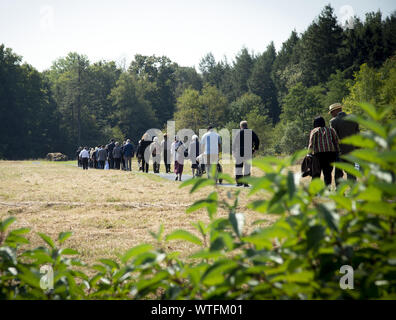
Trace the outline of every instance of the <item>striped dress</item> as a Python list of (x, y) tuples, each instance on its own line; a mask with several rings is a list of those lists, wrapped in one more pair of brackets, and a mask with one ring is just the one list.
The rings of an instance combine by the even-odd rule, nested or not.
[(312, 150), (314, 154), (322, 152), (339, 152), (339, 140), (336, 132), (333, 128), (325, 127), (318, 127), (311, 130), (310, 137), (308, 149)]

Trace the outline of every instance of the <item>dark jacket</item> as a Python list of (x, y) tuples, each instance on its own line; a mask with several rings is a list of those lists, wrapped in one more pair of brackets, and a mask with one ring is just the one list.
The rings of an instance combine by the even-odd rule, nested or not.
[(139, 156), (143, 158), (144, 156), (145, 151), (148, 146), (153, 142), (151, 141), (142, 140), (139, 146), (138, 150)]
[(134, 155), (134, 145), (133, 147), (132, 143), (129, 143), (125, 144), (123, 148), (124, 156), (127, 157), (133, 157)]
[(98, 161), (105, 161), (107, 157), (107, 151), (106, 149), (102, 149), (98, 151)]
[[(245, 145), (245, 143), (247, 148), (251, 144), (252, 152), (253, 153), (259, 149), (259, 144), (260, 142), (258, 137), (254, 131), (249, 129), (241, 129), (237, 134), (234, 139), (232, 147), (233, 153), (236, 158), (243, 157), (241, 158), (245, 157)], [(251, 143), (245, 139), (251, 138)], [(251, 135), (248, 133), (251, 132)]]
[(118, 159), (121, 158), (122, 155), (121, 148), (120, 146), (115, 146), (113, 150), (113, 154), (112, 154), (114, 159)]
[[(330, 120), (330, 127), (334, 129), (336, 131), (337, 135), (340, 140), (346, 137), (359, 133), (359, 126), (357, 123), (343, 119), (347, 116), (345, 112), (339, 112), (338, 115)], [(340, 143), (341, 154), (344, 155), (348, 153), (349, 153), (355, 149), (355, 147), (351, 145), (345, 144)]]
[(115, 143), (113, 142), (109, 144), (106, 147), (108, 154), (108, 156), (110, 159), (113, 158), (113, 150), (115, 146)]

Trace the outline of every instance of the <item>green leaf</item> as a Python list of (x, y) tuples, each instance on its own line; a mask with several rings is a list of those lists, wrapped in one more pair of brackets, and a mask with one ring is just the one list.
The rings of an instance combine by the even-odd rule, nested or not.
[(19, 228), (21, 229), (16, 229), (11, 231), (9, 234), (10, 235), (20, 235), (25, 234), (30, 232), (30, 229), (28, 228)]
[(339, 206), (347, 210), (352, 211), (352, 203), (351, 199), (345, 197), (341, 195), (330, 195), (329, 198), (333, 199)]
[(358, 123), (363, 127), (364, 127), (372, 131), (377, 134), (383, 138), (386, 138), (386, 131), (383, 126), (379, 123), (375, 121), (368, 119), (364, 119), (363, 117), (355, 115), (348, 115), (345, 119), (350, 120)]
[(72, 232), (63, 232), (59, 233), (58, 239), (59, 243), (62, 243), (68, 239), (72, 234)]
[(60, 252), (61, 255), (77, 255), (78, 253), (78, 251), (70, 248), (64, 248), (66, 249), (61, 249)]
[(197, 179), (190, 179), (183, 182), (180, 186), (180, 188), (187, 186), (192, 184), (193, 186), (190, 191), (190, 193), (192, 193), (206, 186), (215, 185), (215, 181), (211, 179), (201, 178)]
[(357, 200), (376, 201), (381, 201), (382, 199), (382, 194), (381, 190), (378, 189), (373, 186), (369, 186), (356, 197)]
[(227, 232), (220, 232), (215, 236), (211, 237), (211, 240), (210, 251), (218, 251), (223, 249), (224, 248), (231, 250), (233, 249), (233, 239), (231, 235)]
[(376, 143), (372, 140), (364, 137), (361, 135), (354, 135), (345, 138), (340, 141), (341, 143), (346, 144), (352, 145), (357, 147), (368, 148), (374, 148), (376, 147)]
[(359, 149), (351, 152), (350, 155), (368, 162), (372, 163), (376, 163), (380, 165), (386, 165), (385, 161), (381, 158), (381, 156), (377, 151), (370, 149)]
[(100, 262), (105, 265), (109, 267), (110, 267), (111, 270), (115, 269), (119, 269), (119, 267), (118, 263), (113, 260), (109, 259), (99, 259)]
[(44, 241), (45, 242), (53, 249), (55, 248), (55, 245), (52, 239), (48, 236), (42, 233), (38, 233), (38, 234)]
[(133, 257), (139, 255), (148, 251), (153, 250), (153, 246), (149, 244), (143, 244), (136, 246), (128, 250), (121, 259), (122, 263), (126, 263)]
[(202, 208), (206, 208), (208, 212), (210, 218), (212, 219), (213, 215), (217, 212), (218, 202), (218, 196), (217, 192), (213, 192), (205, 199), (199, 200), (197, 201), (186, 210), (186, 213), (190, 213), (200, 209)]
[(361, 178), (363, 177), (363, 174), (352, 165), (349, 163), (341, 162), (337, 162), (333, 164), (334, 166), (335, 167), (345, 171), (346, 172), (350, 174), (351, 174), (356, 177)]
[(232, 213), (232, 211), (229, 215), (229, 219), (233, 229), (239, 238), (242, 236), (243, 229), (245, 222), (245, 217), (243, 213)]
[(310, 227), (306, 234), (307, 238), (307, 249), (310, 250), (310, 249), (319, 247), (321, 244), (320, 242), (324, 239), (325, 235), (325, 229), (322, 225), (318, 225)]
[(376, 110), (376, 109), (372, 104), (366, 103), (358, 103), (358, 106), (365, 111), (367, 115), (371, 117), (372, 119), (376, 121), (380, 119), (380, 117)]
[(387, 216), (396, 217), (396, 212), (395, 208), (396, 204), (394, 203), (389, 203), (382, 201), (378, 202), (369, 202), (361, 206), (360, 209), (361, 210), (368, 213)]
[(6, 219), (1, 222), (0, 227), (0, 232), (6, 232), (9, 226), (17, 220), (13, 217), (10, 217)]
[(208, 227), (206, 227), (204, 223), (201, 221), (196, 222), (198, 223), (192, 223), (192, 225), (203, 235), (201, 236), (205, 236), (206, 235), (208, 231)]
[(197, 245), (202, 246), (202, 243), (200, 239), (196, 236), (187, 231), (183, 230), (176, 230), (167, 236), (166, 239), (167, 241), (172, 240), (183, 240), (188, 241)]
[(308, 190), (311, 195), (316, 195), (320, 192), (324, 190), (325, 186), (324, 182), (319, 178), (316, 178), (312, 180), (309, 186)]
[(330, 209), (324, 204), (319, 204), (315, 207), (317, 207), (318, 211), (326, 222), (330, 229), (335, 230), (333, 231), (338, 231), (338, 227), (339, 217), (337, 213)]
[(287, 182), (288, 187), (289, 199), (292, 199), (296, 190), (296, 188), (294, 180), (294, 176), (293, 172), (289, 171), (288, 173)]

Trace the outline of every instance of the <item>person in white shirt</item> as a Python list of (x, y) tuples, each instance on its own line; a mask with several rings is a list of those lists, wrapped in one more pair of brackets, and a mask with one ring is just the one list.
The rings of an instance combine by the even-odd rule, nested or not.
[(177, 180), (181, 181), (182, 172), (183, 172), (184, 163), (184, 159), (185, 157), (184, 152), (186, 148), (182, 141), (181, 142), (177, 136), (175, 136), (175, 140), (172, 144), (171, 146), (171, 150), (172, 156), (174, 160), (174, 171), (176, 175), (175, 181), (176, 180), (177, 182)]
[(215, 165), (217, 169), (217, 165), (219, 160), (219, 153), (221, 150), (222, 141), (221, 140), (221, 136), (215, 132), (213, 126), (208, 126), (208, 132), (203, 135), (201, 141), (201, 152), (204, 154), (203, 159), (205, 164), (206, 170), (208, 177), (210, 176), (211, 165)]
[(88, 162), (90, 155), (88, 149), (88, 147), (86, 147), (80, 152), (79, 156), (82, 160), (83, 170), (88, 170)]

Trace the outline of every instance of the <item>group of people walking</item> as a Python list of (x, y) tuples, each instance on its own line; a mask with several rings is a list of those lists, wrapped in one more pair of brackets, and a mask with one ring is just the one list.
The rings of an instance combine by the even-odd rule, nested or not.
[(134, 154), (134, 147), (129, 139), (125, 141), (121, 146), (119, 142), (115, 142), (114, 139), (111, 139), (108, 145), (100, 145), (94, 148), (83, 147), (79, 147), (76, 152), (78, 166), (83, 168), (85, 171), (89, 168), (104, 169), (132, 170), (131, 161)]
[[(183, 142), (177, 135), (172, 142), (165, 133), (163, 141), (159, 142), (158, 137), (152, 137), (146, 132), (138, 143), (136, 151), (129, 138), (121, 144), (113, 139), (106, 146), (102, 145), (95, 148), (81, 147), (76, 151), (78, 165), (85, 170), (89, 168), (103, 169), (132, 170), (132, 159), (136, 154), (139, 170), (145, 172), (149, 172), (149, 160), (152, 159), (154, 173), (159, 173), (161, 161), (165, 164), (165, 173), (171, 173), (171, 162), (174, 161), (174, 172), (176, 176), (175, 180), (181, 181), (184, 168), (184, 160), (190, 160), (193, 177), (200, 176), (205, 173), (210, 176), (213, 165), (215, 168), (215, 172), (222, 171), (219, 161), (219, 155), (222, 150), (222, 140), (220, 135), (216, 133), (213, 126), (209, 126), (207, 131), (200, 140), (197, 135), (192, 135), (190, 143), (187, 143), (187, 136)], [(259, 140), (256, 134), (251, 130), (249, 130), (246, 121), (240, 122), (240, 129), (233, 142), (233, 152), (236, 162), (236, 178), (237, 186), (248, 185), (240, 183), (240, 179), (250, 175), (250, 161), (253, 153), (259, 149)]]
[[(216, 133), (213, 126), (209, 126), (201, 139), (196, 135), (192, 135), (190, 143), (187, 143), (189, 137), (185, 137), (183, 142), (177, 135), (172, 141), (165, 133), (164, 138), (160, 143), (157, 137), (151, 137), (147, 132), (143, 135), (137, 146), (136, 150), (129, 138), (121, 144), (113, 139), (106, 146), (102, 145), (95, 148), (81, 147), (77, 150), (78, 165), (84, 169), (93, 168), (101, 169), (132, 170), (132, 159), (136, 154), (139, 170), (147, 173), (149, 169), (149, 162), (152, 158), (153, 173), (160, 173), (160, 165), (163, 160), (166, 173), (170, 173), (172, 159), (174, 163), (175, 180), (181, 181), (184, 167), (184, 160), (190, 159), (193, 178), (206, 172), (209, 177), (215, 166), (214, 172), (222, 171), (219, 161), (219, 155), (222, 150), (222, 140), (220, 135)], [(359, 132), (359, 127), (357, 123), (345, 119), (346, 115), (340, 103), (334, 103), (329, 108), (329, 112), (332, 116), (328, 128), (322, 116), (314, 118), (313, 127), (310, 133), (308, 149), (311, 151), (309, 164), (304, 160), (302, 170), (309, 169), (309, 174), (313, 179), (320, 177), (323, 172), (325, 184), (330, 185), (332, 181), (333, 162), (346, 161), (339, 157), (352, 151), (354, 147), (347, 144), (341, 144), (339, 140)], [(235, 177), (237, 186), (248, 186), (245, 180), (242, 184), (241, 178), (250, 176), (251, 166), (250, 161), (255, 153), (259, 148), (260, 141), (255, 132), (249, 129), (246, 121), (241, 121), (240, 130), (236, 135), (232, 143), (232, 153), (235, 160)], [(335, 173), (335, 181), (337, 185), (343, 174), (343, 170), (336, 168)], [(347, 174), (347, 179), (356, 179), (352, 175)]]

